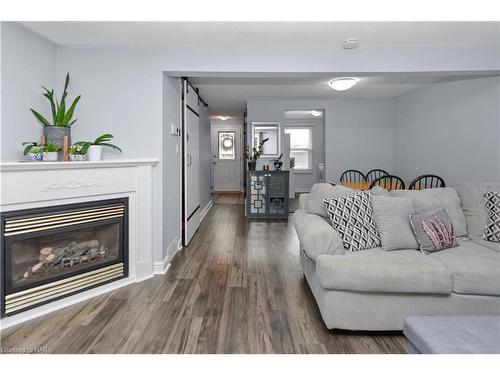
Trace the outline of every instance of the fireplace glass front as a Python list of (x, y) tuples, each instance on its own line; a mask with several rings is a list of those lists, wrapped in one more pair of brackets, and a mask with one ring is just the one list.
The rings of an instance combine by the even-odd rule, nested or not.
[(2, 302), (2, 314), (7, 314), (21, 311), (88, 288), (126, 276), (127, 242), (126, 244), (127, 199), (118, 199), (80, 204), (6, 213), (2, 215), (2, 235), (3, 239), (2, 260), (3, 265)]

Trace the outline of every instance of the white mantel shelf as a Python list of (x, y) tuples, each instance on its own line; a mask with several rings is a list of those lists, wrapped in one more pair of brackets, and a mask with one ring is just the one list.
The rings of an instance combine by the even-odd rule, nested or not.
[(157, 159), (114, 159), (112, 160), (105, 160), (97, 162), (91, 162), (87, 161), (83, 162), (36, 162), (4, 161), (0, 162), (0, 171), (12, 171), (47, 170), (70, 169), (106, 168), (148, 166), (146, 165), (155, 166), (160, 161)]

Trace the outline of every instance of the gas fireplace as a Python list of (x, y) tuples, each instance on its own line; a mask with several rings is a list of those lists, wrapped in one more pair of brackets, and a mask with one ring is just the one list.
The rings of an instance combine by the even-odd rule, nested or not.
[(2, 213), (1, 231), (2, 239), (1, 261), (2, 265), (1, 312), (3, 318), (67, 296), (123, 278), (128, 276), (128, 198), (117, 199), (80, 203), (76, 204), (7, 212)]

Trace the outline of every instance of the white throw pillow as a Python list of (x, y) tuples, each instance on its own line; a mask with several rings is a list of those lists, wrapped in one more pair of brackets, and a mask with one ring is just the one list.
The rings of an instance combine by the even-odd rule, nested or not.
[(415, 210), (412, 201), (408, 198), (377, 196), (372, 196), (373, 215), (381, 241), (383, 249), (387, 251), (391, 250), (412, 249), (418, 249), (419, 247), (412, 230), (410, 222), (410, 215), (414, 214)]

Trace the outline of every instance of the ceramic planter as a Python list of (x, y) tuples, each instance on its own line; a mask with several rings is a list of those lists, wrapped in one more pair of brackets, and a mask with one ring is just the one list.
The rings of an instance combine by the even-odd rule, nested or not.
[(69, 157), (71, 162), (79, 162), (86, 161), (86, 155), (76, 154), (70, 154)]
[(91, 145), (88, 149), (87, 156), (89, 161), (101, 161), (102, 151), (103, 146), (95, 145)]
[(253, 171), (255, 171), (256, 167), (256, 162), (254, 161), (252, 162), (248, 162), (248, 170)]
[(43, 155), (43, 161), (46, 162), (53, 162), (58, 160), (58, 152), (44, 152)]
[(28, 157), (30, 161), (35, 162), (37, 162), (42, 161), (43, 155), (42, 153), (28, 153)]
[(52, 143), (58, 146), (62, 149), (63, 147), (64, 137), (67, 136), (68, 138), (68, 144), (71, 145), (71, 127), (55, 126), (45, 126), (43, 127), (45, 139), (47, 143)]

